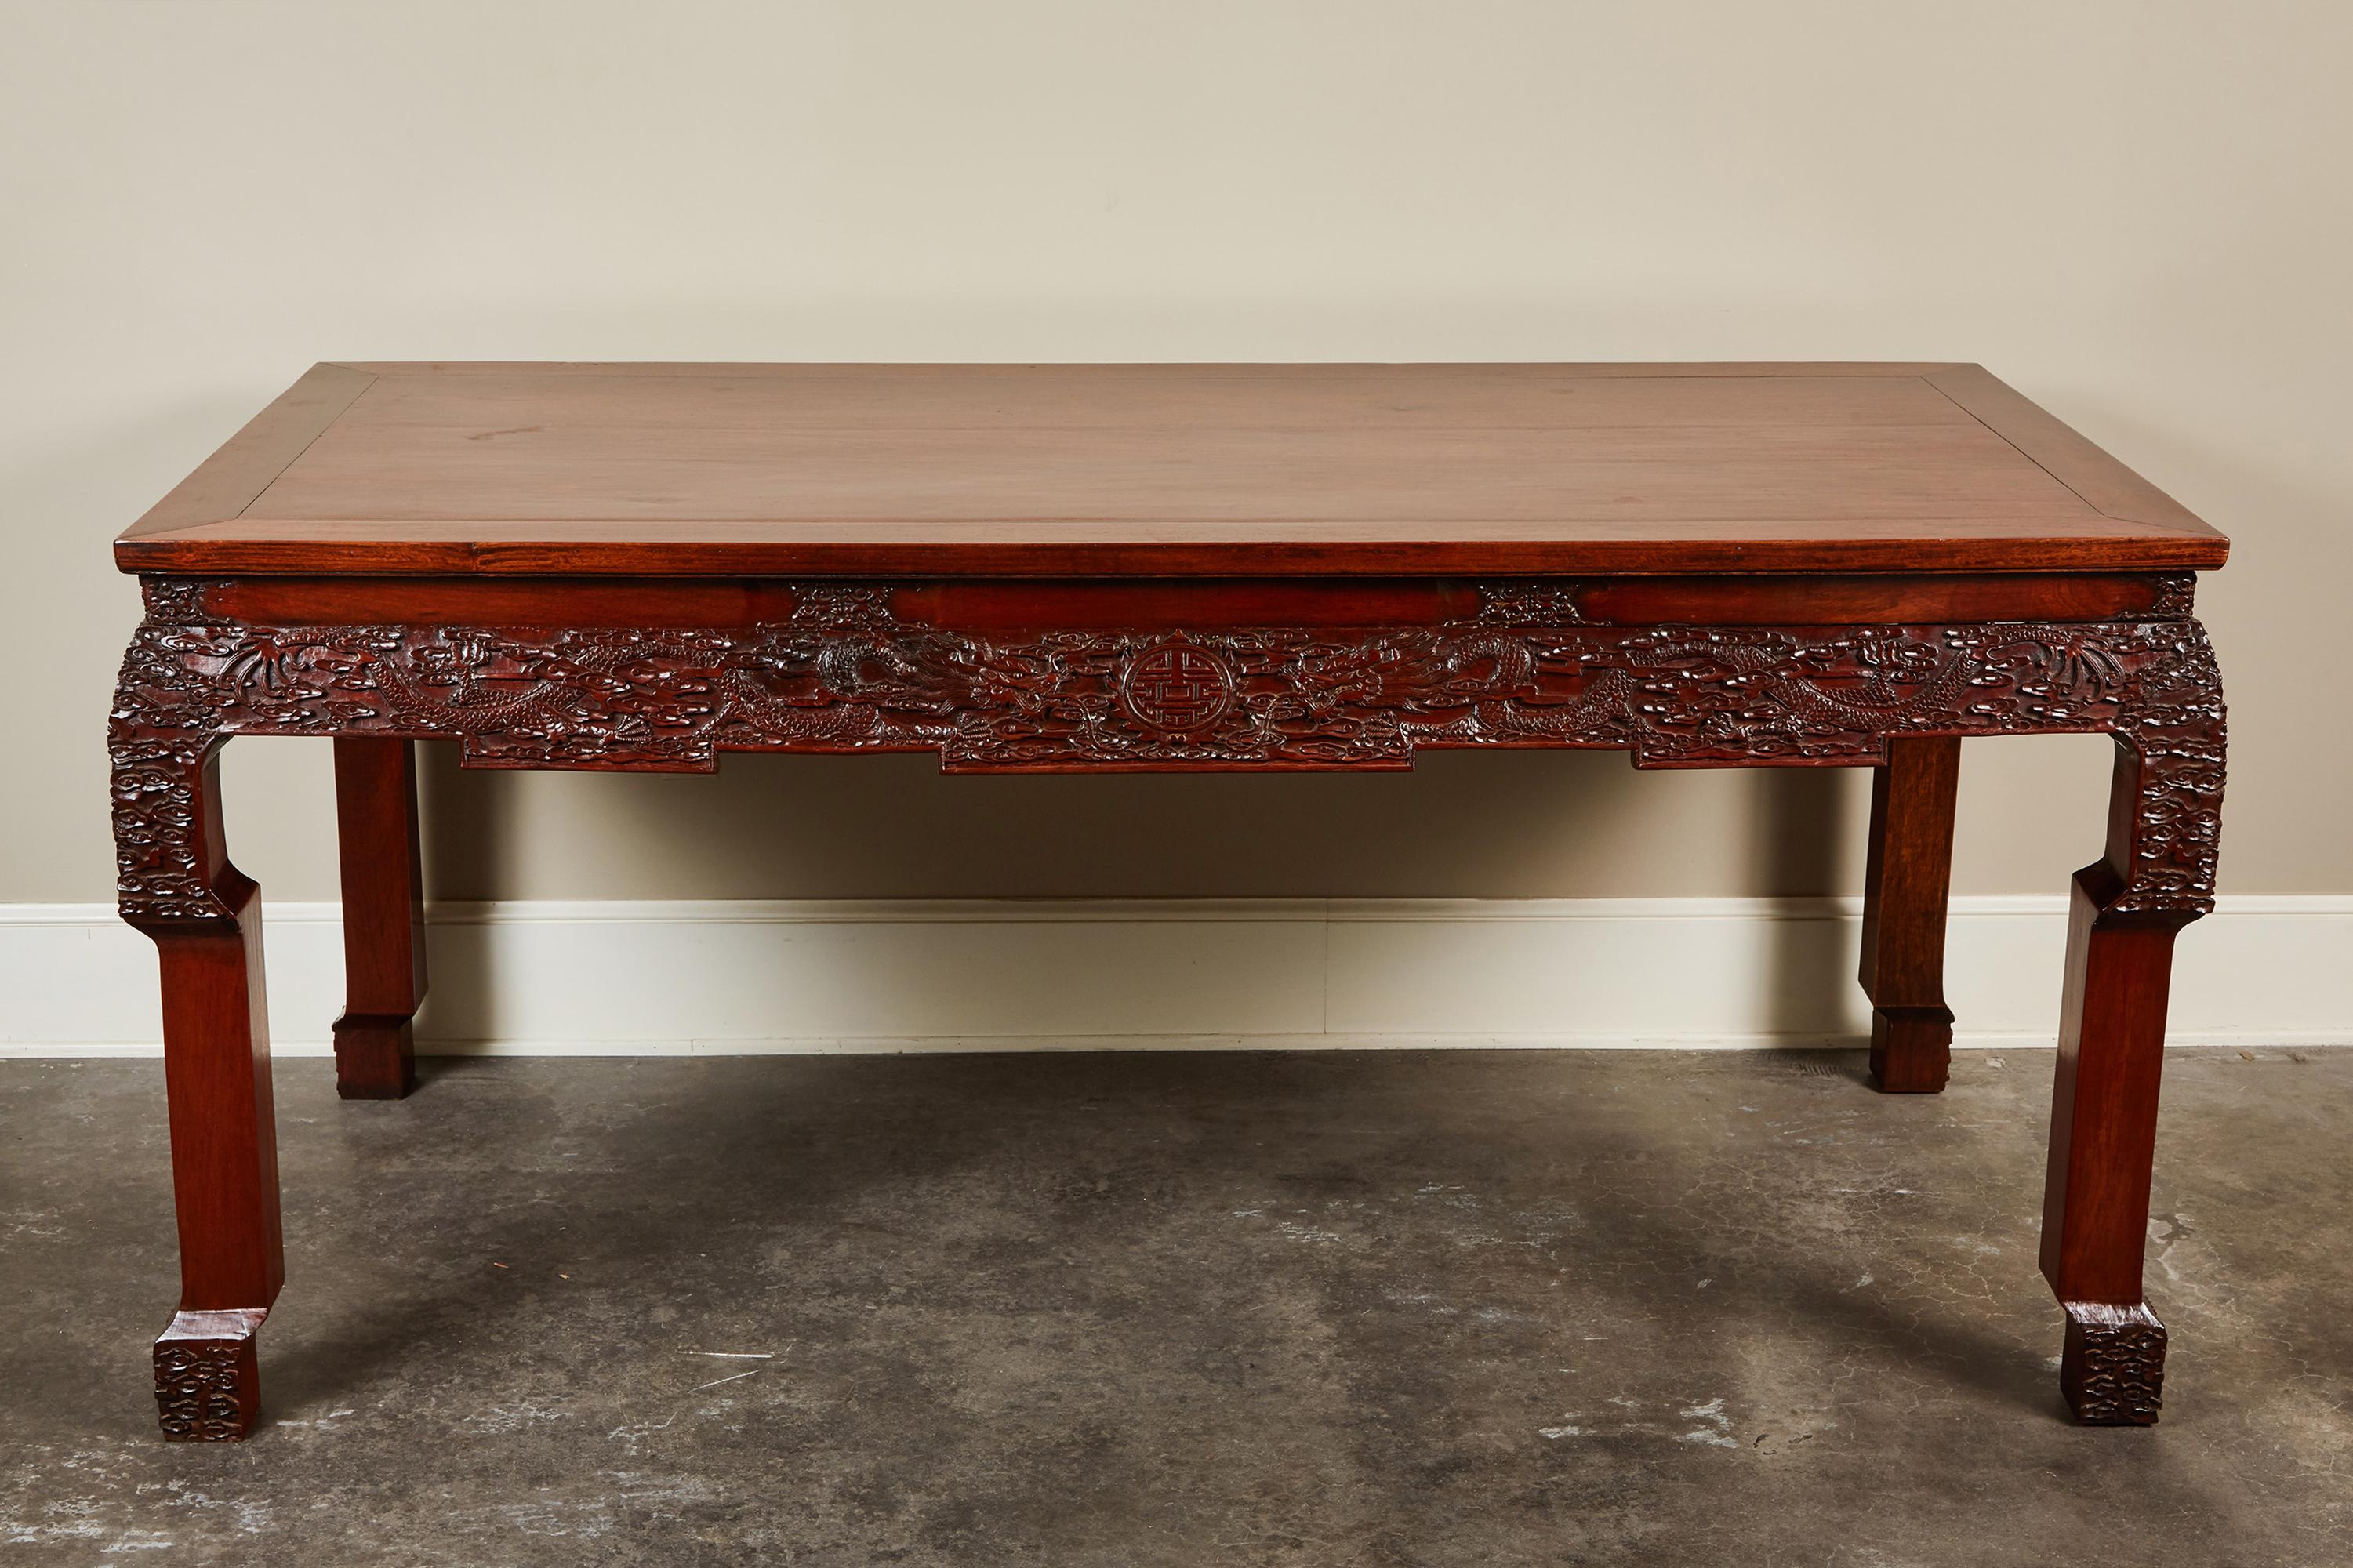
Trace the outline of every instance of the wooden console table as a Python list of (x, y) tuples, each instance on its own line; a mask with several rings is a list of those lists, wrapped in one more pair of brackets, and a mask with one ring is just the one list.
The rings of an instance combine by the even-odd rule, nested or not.
[(259, 1411), (255, 1338), (283, 1279), (258, 889), (226, 858), (214, 757), (232, 734), (332, 736), (340, 813), (349, 1003), (334, 1031), (343, 1095), (397, 1098), (413, 1083), (409, 1021), (425, 989), (412, 740), (455, 740), (471, 767), (712, 770), (722, 752), (935, 751), (949, 772), (1404, 768), (1429, 747), (1613, 747), (1644, 768), (1798, 764), (1876, 768), (1861, 978), (1875, 1006), (1871, 1068), (1882, 1090), (1941, 1089), (1950, 1034), (1940, 974), (1958, 748), (1962, 737), (2104, 731), (2117, 742), (2105, 854), (2075, 875), (2040, 1265), (2066, 1313), (2062, 1389), (2084, 1422), (2156, 1419), (2167, 1333), (2143, 1300), (2142, 1268), (2170, 953), (2176, 931), (2211, 907), (2225, 764), (2217, 665), (2191, 607), (2196, 572), (2223, 564), (2224, 538), (1986, 371), (1968, 365), (901, 366), (323, 364), (311, 370), (116, 542), (147, 606), (124, 661), (110, 732), (121, 914), (159, 945), (183, 1296), (154, 1354), (163, 1429), (175, 1438), (239, 1438)]

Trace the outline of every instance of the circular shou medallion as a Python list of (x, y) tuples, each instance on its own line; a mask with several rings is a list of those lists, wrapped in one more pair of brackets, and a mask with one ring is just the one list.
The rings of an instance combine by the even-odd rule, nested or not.
[(1160, 641), (1132, 654), (1119, 680), (1119, 690), (1124, 706), (1139, 723), (1151, 730), (1172, 734), (1193, 734), (1208, 730), (1225, 715), (1234, 700), (1234, 679), (1226, 662), (1207, 647), (1180, 637)]

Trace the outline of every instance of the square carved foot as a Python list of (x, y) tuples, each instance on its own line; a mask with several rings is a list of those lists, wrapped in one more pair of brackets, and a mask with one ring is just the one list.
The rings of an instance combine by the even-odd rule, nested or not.
[(2165, 1328), (2146, 1305), (2120, 1306), (2063, 1302), (2068, 1319), (2061, 1377), (2063, 1394), (2077, 1421), (2088, 1425), (2152, 1425), (2158, 1420), (2168, 1335)]
[(178, 1312), (153, 1347), (155, 1390), (162, 1432), (166, 1438), (193, 1441), (238, 1441), (248, 1434), (260, 1411), (255, 1333), (267, 1314), (266, 1308)]
[(333, 1035), (339, 1096), (345, 1100), (397, 1100), (405, 1097), (417, 1087), (411, 1019), (402, 1016), (355, 1015), (346, 1014), (334, 1022)]
[(1875, 1008), (1869, 1063), (1873, 1086), (1883, 1093), (1938, 1093), (1947, 1087), (1953, 1016), (1947, 1007), (1936, 1006)]

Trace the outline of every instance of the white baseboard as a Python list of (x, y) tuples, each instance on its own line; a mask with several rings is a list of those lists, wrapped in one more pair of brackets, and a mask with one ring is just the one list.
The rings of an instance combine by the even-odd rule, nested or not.
[[(433, 992), (418, 1025), (421, 1048), (445, 1053), (592, 1055), (1036, 1048), (1301, 1047), (1501, 1045), (1727, 1047), (1848, 1043), (1868, 1034), (1868, 1015), (1852, 976), (1860, 912), (1852, 900), (1667, 899), (1568, 900), (1361, 900), (499, 903), (439, 905), (428, 916)], [(2353, 1044), (2353, 897), (2235, 897), (2179, 941), (2168, 1037), (2180, 1044)], [(0, 1057), (154, 1055), (160, 1047), (153, 945), (100, 905), (0, 905)], [(2065, 904), (2056, 897), (1957, 899), (1948, 931), (1947, 988), (1963, 1045), (2047, 1046), (2056, 1027)], [(275, 1047), (285, 1055), (323, 1053), (341, 998), (341, 932), (334, 904), (270, 906), (265, 934)]]

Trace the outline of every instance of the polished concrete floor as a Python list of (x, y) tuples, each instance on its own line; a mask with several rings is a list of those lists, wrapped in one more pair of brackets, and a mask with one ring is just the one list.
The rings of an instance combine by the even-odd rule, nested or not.
[(2164, 1424), (2152, 1430), (2073, 1428), (2053, 1386), (2061, 1320), (2034, 1268), (2050, 1055), (1964, 1055), (1942, 1099), (1874, 1097), (1852, 1055), (1489, 1052), (451, 1061), (405, 1104), (339, 1104), (323, 1060), (278, 1062), (289, 1284), (261, 1339), (268, 1423), (241, 1447), (158, 1441), (144, 1363), (175, 1290), (159, 1063), (0, 1063), (0, 1563), (505, 1564), (2338, 1564), (2353, 1559), (2353, 1052), (2179, 1052), (2169, 1065), (2150, 1253), (2150, 1295), (2175, 1334)]

